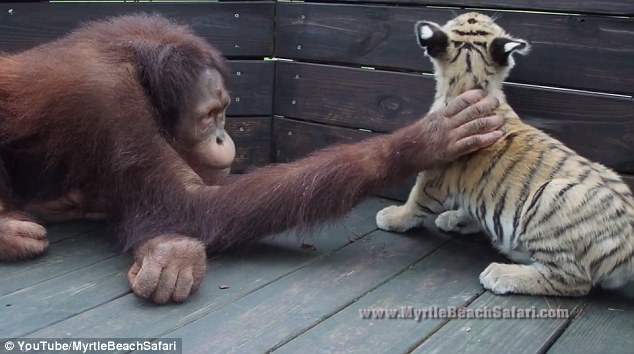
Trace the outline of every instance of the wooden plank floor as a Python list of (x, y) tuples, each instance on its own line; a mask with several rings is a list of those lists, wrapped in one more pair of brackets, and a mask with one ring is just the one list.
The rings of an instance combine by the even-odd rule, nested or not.
[[(477, 276), (490, 262), (503, 260), (485, 241), (477, 237), (458, 237), (422, 230), (402, 235), (376, 230), (374, 216), (377, 211), (393, 202), (375, 197), (361, 204), (340, 224), (324, 228), (307, 241), (317, 249), (302, 248), (296, 236), (280, 235), (242, 252), (226, 255), (210, 260), (208, 274), (199, 292), (185, 304), (157, 306), (137, 298), (129, 291), (125, 275), (131, 262), (129, 255), (120, 255), (111, 239), (112, 231), (98, 223), (73, 223), (49, 227), (51, 247), (44, 257), (21, 263), (0, 264), (0, 338), (116, 337), (121, 338), (182, 338), (184, 353), (242, 352), (252, 353), (273, 351), (283, 353), (314, 352), (397, 353), (402, 352), (551, 353), (631, 353), (634, 346), (634, 285), (613, 293), (597, 291), (588, 297), (578, 299), (517, 296), (496, 296), (483, 290)], [(362, 319), (360, 309), (400, 309), (404, 306), (472, 309), (557, 308), (570, 310), (568, 318), (534, 319)]]

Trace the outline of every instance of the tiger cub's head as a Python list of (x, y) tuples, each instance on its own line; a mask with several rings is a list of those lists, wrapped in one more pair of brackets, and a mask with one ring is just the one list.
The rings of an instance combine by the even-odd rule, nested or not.
[(474, 12), (469, 12), (461, 15), (441, 26), (433, 22), (423, 21), (416, 23), (416, 34), (420, 45), (426, 49), (426, 55), (430, 57), (434, 65), (437, 84), (436, 99), (432, 110), (439, 108), (455, 97), (467, 90), (475, 88), (480, 88), (504, 102), (505, 98), (502, 92), (502, 83), (509, 73), (514, 64), (513, 53), (528, 54), (529, 44), (525, 41), (510, 36), (488, 16)]

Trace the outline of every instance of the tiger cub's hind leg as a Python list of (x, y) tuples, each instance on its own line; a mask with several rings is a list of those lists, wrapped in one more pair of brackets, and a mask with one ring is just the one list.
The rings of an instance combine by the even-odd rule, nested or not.
[(585, 278), (582, 274), (574, 275), (567, 270), (565, 273), (560, 269), (553, 267), (548, 267), (538, 262), (528, 265), (491, 263), (480, 275), (480, 282), (487, 289), (496, 294), (519, 294), (553, 296), (582, 296), (588, 294), (591, 289), (592, 285), (590, 280)]
[(377, 225), (381, 230), (403, 232), (415, 227), (422, 226), (431, 227), (437, 215), (445, 209), (439, 199), (432, 198), (424, 191), (427, 181), (426, 176), (426, 172), (421, 172), (417, 178), (416, 184), (410, 193), (407, 202), (401, 206), (390, 206), (383, 209), (377, 213), (376, 218)]
[(435, 223), (440, 230), (447, 232), (456, 232), (464, 235), (476, 233), (482, 231), (481, 224), (468, 213), (462, 209), (457, 210), (451, 210), (443, 212), (436, 218)]

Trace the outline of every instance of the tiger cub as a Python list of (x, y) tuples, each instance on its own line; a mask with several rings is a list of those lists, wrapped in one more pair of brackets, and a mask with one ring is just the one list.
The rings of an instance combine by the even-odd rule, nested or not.
[(506, 101), (501, 85), (514, 64), (513, 52), (524, 54), (530, 49), (527, 42), (510, 36), (488, 16), (474, 12), (461, 15), (442, 26), (429, 22), (416, 23), (417, 39), (434, 64), (437, 86), (432, 111), (445, 106), (449, 100), (469, 89), (481, 88), (499, 99), (500, 105), (496, 113), (505, 116), (504, 137), (492, 146), (463, 158), (445, 167), (428, 170), (420, 173), (405, 205), (387, 207), (377, 214), (376, 221), (380, 229), (402, 231), (421, 225), (428, 226), (433, 223), (441, 230), (466, 234), (482, 231), (489, 235), (495, 247), (519, 264), (491, 263), (480, 275), (481, 285), (497, 294), (515, 293), (522, 294), (579, 296), (587, 294), (595, 284), (608, 289), (621, 286), (634, 278), (634, 203), (631, 191), (618, 175), (606, 167), (583, 158), (557, 140), (523, 122)]

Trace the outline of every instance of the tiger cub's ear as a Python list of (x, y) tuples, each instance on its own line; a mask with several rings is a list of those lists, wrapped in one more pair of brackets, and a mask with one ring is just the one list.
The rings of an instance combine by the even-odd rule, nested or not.
[(437, 58), (446, 53), (449, 43), (449, 39), (446, 33), (436, 24), (432, 22), (422, 21), (416, 23), (415, 27), (418, 40), (420, 45), (425, 48), (428, 55), (433, 58)]
[(527, 54), (530, 48), (528, 43), (524, 40), (514, 39), (503, 37), (496, 37), (492, 42), (490, 48), (490, 53), (493, 60), (499, 65), (504, 66), (513, 65), (512, 54), (516, 52), (523, 55)]

